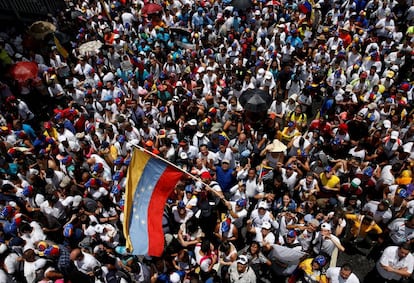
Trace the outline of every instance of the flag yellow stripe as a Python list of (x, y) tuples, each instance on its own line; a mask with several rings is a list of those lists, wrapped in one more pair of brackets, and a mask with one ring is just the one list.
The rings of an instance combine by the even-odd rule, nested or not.
[(143, 175), (144, 168), (145, 168), (148, 161), (150, 160), (151, 156), (136, 148), (133, 153), (127, 174), (127, 179), (125, 196), (124, 211), (124, 221), (123, 230), (126, 240), (126, 246), (131, 252), (132, 248), (132, 244), (129, 235), (129, 225), (131, 213), (131, 210), (133, 206), (133, 201), (136, 189), (139, 182)]

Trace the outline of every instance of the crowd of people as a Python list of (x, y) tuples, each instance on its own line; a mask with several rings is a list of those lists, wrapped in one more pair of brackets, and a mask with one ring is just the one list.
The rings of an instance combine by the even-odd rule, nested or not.
[[(151, 3), (139, 1), (79, 0), (67, 2), (68, 8), (45, 19), (70, 36), (70, 41), (63, 43), (34, 39), (25, 31), (11, 29), (0, 33), (0, 212), (0, 282), (279, 282), (410, 282), (414, 265), (412, 246), (414, 239), (414, 114), (413, 109), (414, 7), (411, 0), (298, 1), (294, 0), (272, 1), (162, 1)], [(123, 230), (126, 177), (133, 150), (138, 147), (175, 164), (187, 173), (178, 184), (171, 184), (172, 193), (166, 201), (162, 225), (166, 236), (163, 256), (135, 255), (126, 248)], [(335, 265), (338, 253), (360, 253), (377, 264), (363, 279), (355, 275), (352, 264)], [(38, 77), (18, 82), (8, 70), (20, 61), (37, 62)], [(248, 90), (255, 90), (271, 97), (271, 104), (259, 109), (260, 100), (239, 99)], [(97, 47), (85, 50), (82, 44), (93, 41)]]

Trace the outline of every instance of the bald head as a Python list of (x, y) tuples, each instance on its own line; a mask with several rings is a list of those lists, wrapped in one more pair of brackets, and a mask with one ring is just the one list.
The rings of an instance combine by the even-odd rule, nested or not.
[(78, 248), (77, 248), (73, 250), (72, 251), (70, 254), (70, 259), (71, 261), (75, 261), (80, 259), (84, 256), (83, 255), (82, 251)]

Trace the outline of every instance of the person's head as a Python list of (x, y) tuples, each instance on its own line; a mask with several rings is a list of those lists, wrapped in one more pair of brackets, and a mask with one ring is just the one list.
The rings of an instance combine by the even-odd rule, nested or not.
[(311, 219), (313, 220), (310, 220), (307, 226), (307, 230), (311, 232), (315, 232), (318, 229), (319, 225), (319, 221), (315, 219)]
[(410, 215), (406, 221), (405, 222), (405, 226), (411, 229), (414, 229), (414, 215)]
[(77, 248), (73, 250), (72, 251), (70, 254), (70, 260), (73, 261), (81, 260), (84, 256), (82, 252), (79, 248)]
[(323, 236), (330, 235), (331, 233), (331, 225), (328, 223), (325, 223), (321, 224), (321, 233)]
[(296, 115), (300, 115), (302, 113), (302, 109), (300, 105), (299, 105), (295, 107), (295, 111), (294, 109)]
[(222, 166), (221, 166), (224, 171), (226, 171), (230, 169), (230, 161), (226, 159), (225, 159), (223, 160), (222, 161)]
[(267, 210), (267, 203), (265, 201), (261, 201), (260, 203), (259, 201), (258, 208), (258, 213), (261, 215), (265, 215)]
[(294, 230), (289, 230), (287, 234), (286, 235), (285, 239), (287, 244), (292, 244), (296, 239), (296, 231)]
[(333, 171), (331, 167), (332, 166), (326, 166), (324, 169), (324, 173), (326, 177), (327, 179), (328, 177), (328, 179), (332, 177), (333, 173)]
[(306, 183), (307, 185), (311, 185), (314, 179), (314, 175), (310, 172), (308, 174), (307, 172), (306, 179)]
[(260, 246), (258, 242), (254, 241), (250, 244), (249, 250), (251, 254), (256, 254), (260, 252)]
[(291, 199), (290, 195), (287, 193), (288, 194), (284, 194), (282, 198), (282, 201), (284, 205), (288, 205), (290, 203)]
[(248, 258), (244, 255), (240, 255), (237, 259), (237, 269), (238, 273), (244, 273), (246, 271), (248, 264)]
[(339, 274), (342, 279), (347, 280), (350, 276), (352, 273), (352, 266), (350, 264), (346, 263), (342, 265), (340, 269), (340, 273)]
[(261, 230), (263, 237), (265, 237), (271, 232), (272, 226), (270, 223), (271, 222), (263, 222), (261, 226)]
[(389, 207), (390, 204), (388, 200), (385, 199), (383, 200), (379, 203), (377, 207), (377, 211), (386, 211)]
[(327, 261), (326, 257), (322, 255), (317, 255), (312, 261), (312, 269), (317, 270), (322, 268), (326, 265)]
[(204, 240), (201, 244), (201, 250), (204, 254), (208, 254), (211, 250), (211, 245), (209, 240)]
[(229, 242), (225, 241), (223, 241), (219, 247), (219, 251), (220, 251), (226, 254), (230, 254), (229, 253), (231, 250), (231, 246)]

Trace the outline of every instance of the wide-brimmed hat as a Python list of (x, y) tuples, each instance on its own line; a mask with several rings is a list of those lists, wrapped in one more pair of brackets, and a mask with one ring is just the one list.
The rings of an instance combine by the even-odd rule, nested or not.
[(267, 148), (269, 152), (284, 152), (287, 148), (287, 146), (282, 143), (282, 142), (277, 139), (274, 139), (272, 143), (267, 146)]

